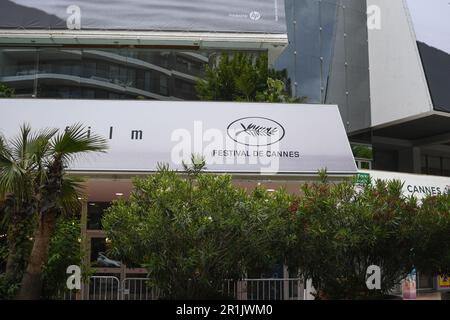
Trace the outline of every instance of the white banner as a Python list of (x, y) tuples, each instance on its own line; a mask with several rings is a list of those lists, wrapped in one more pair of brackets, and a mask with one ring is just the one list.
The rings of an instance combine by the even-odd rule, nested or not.
[(249, 32), (282, 34), (286, 33), (285, 12), (283, 0), (168, 0), (111, 0), (105, 1), (91, 0), (0, 0), (0, 28), (30, 29), (106, 30), (169, 31), (236, 32)]
[(168, 163), (172, 168), (181, 169), (183, 160), (189, 162), (192, 154), (205, 156), (208, 170), (213, 172), (252, 173), (316, 174), (319, 169), (326, 169), (333, 174), (356, 174), (357, 170), (347, 137), (337, 106), (216, 102), (171, 102), (149, 101), (86, 100), (0, 99), (0, 131), (7, 137), (18, 135), (20, 124), (29, 123), (35, 129), (54, 127), (62, 129), (75, 123), (81, 123), (86, 126), (91, 134), (98, 134), (108, 139), (109, 151), (105, 154), (90, 155), (79, 159), (70, 169), (74, 170), (124, 172), (154, 171), (159, 163)]

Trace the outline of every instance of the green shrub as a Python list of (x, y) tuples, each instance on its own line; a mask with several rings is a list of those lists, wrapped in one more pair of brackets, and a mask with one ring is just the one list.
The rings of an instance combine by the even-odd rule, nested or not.
[(13, 275), (4, 273), (0, 275), (0, 300), (9, 300), (14, 298), (20, 285), (20, 279), (18, 282), (17, 278)]
[[(381, 297), (389, 292), (413, 267), (411, 252), (412, 247), (411, 230), (417, 210), (416, 200), (412, 198), (405, 198), (402, 194), (402, 184), (398, 181), (384, 182), (378, 181), (373, 185), (368, 183), (359, 191), (354, 184), (349, 182), (334, 184), (328, 184), (325, 177), (321, 183), (305, 184), (302, 188), (303, 194), (300, 198), (296, 212), (295, 227), (296, 242), (288, 256), (288, 262), (291, 269), (299, 268), (304, 277), (312, 279), (314, 287), (318, 290), (318, 297), (330, 299), (352, 299)], [(381, 290), (369, 291), (366, 285), (366, 270), (371, 264), (381, 267)]]
[(306, 97), (297, 98), (291, 96), (291, 83), (286, 70), (280, 71), (268, 68), (268, 58), (267, 54), (262, 54), (256, 55), (244, 53), (237, 53), (230, 57), (226, 52), (216, 58), (216, 60), (210, 65), (205, 65), (205, 75), (203, 79), (199, 80), (196, 85), (196, 89), (197, 95), (200, 100), (211, 101), (230, 101), (253, 102), (290, 103), (300, 103), (306, 101)]
[(73, 217), (74, 218), (61, 217), (58, 221), (50, 241), (49, 254), (47, 262), (44, 267), (43, 277), (44, 287), (44, 295), (48, 298), (59, 298), (59, 296), (66, 288), (66, 282), (68, 275), (66, 272), (68, 266), (73, 265), (80, 265), (82, 253), (79, 240), (81, 233), (79, 218)]
[(0, 83), (0, 98), (10, 98), (15, 96), (15, 90), (11, 88), (10, 89), (7, 85)]
[(444, 194), (436, 196), (428, 196), (423, 201), (415, 222), (414, 235), (414, 260), (417, 270), (423, 273), (431, 275), (450, 275), (450, 191)]
[(185, 178), (167, 168), (161, 169), (158, 173), (145, 179), (134, 179), (134, 190), (129, 200), (118, 200), (107, 211), (102, 222), (113, 247), (110, 254), (130, 265), (147, 267), (150, 285), (160, 288), (163, 298), (174, 299), (199, 299), (224, 298), (227, 292), (221, 290), (225, 280), (239, 280), (250, 270), (263, 270), (280, 258), (273, 254), (271, 247), (281, 247), (281, 243), (277, 243), (274, 234), (281, 234), (283, 221), (278, 218), (281, 208), (289, 203), (284, 200), (287, 195), (281, 191), (272, 196), (260, 190), (256, 190), (253, 197), (244, 190), (233, 186), (231, 177), (226, 175), (217, 176), (198, 173)]

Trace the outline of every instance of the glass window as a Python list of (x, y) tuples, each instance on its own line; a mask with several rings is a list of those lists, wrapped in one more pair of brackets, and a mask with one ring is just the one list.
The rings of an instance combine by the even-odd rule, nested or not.
[(442, 158), (438, 157), (429, 156), (428, 159), (428, 174), (433, 175), (440, 175), (442, 174), (441, 159)]
[(114, 268), (118, 268), (121, 266), (121, 262), (117, 260), (111, 258), (108, 253), (111, 248), (111, 242), (106, 238), (91, 238), (91, 262), (94, 266), (101, 267)]
[(106, 239), (104, 238), (92, 238), (91, 241), (91, 262), (95, 264), (96, 264), (100, 252), (104, 253), (106, 250)]
[(359, 162), (360, 164), (360, 169), (370, 170), (372, 167), (371, 162), (367, 161), (361, 161)]
[(322, 99), (321, 94), (322, 94), (321, 87), (320, 66), (321, 64), (320, 57), (301, 54), (297, 54), (295, 77), (297, 84), (295, 92), (297, 96), (306, 96), (309, 103), (321, 103)]
[(450, 177), (450, 158), (443, 158), (442, 167), (442, 175)]
[(376, 150), (375, 148), (375, 151), (373, 155), (374, 157), (374, 170), (389, 171), (398, 171), (398, 151), (394, 150)]
[(426, 155), (422, 155), (421, 158), (421, 170), (422, 174), (427, 174), (428, 172), (427, 157)]
[(325, 1), (309, 0), (296, 1), (292, 0), (285, 0), (289, 45), (276, 62), (276, 69), (287, 69), (296, 96), (306, 96), (309, 103), (318, 103), (337, 104), (344, 122), (348, 123), (346, 130), (354, 132), (370, 126), (370, 97), (367, 31), (366, 25), (367, 21), (366, 5), (365, 1), (347, 1), (329, 0)]
[(0, 50), (0, 82), (15, 90), (15, 96), (19, 98), (27, 98), (35, 96), (36, 92), (36, 88), (35, 85), (37, 80), (36, 76), (37, 70), (37, 50), (34, 48), (4, 48)]
[(17, 97), (105, 99), (151, 99), (166, 100), (175, 97), (185, 100), (196, 100), (195, 84), (198, 79), (204, 76), (205, 66), (210, 63), (210, 59), (221, 52), (214, 51), (193, 51), (138, 49), (133, 48), (117, 49), (94, 48), (90, 49), (64, 48), (31, 48), (27, 49), (19, 48), (2, 48), (0, 52), (0, 82), (4, 83), (15, 90)]
[(181, 78), (176, 78), (175, 81), (174, 95), (175, 97), (184, 98), (190, 100), (194, 100), (195, 98), (195, 82)]
[(102, 230), (101, 221), (104, 212), (110, 205), (110, 203), (89, 202), (88, 204), (87, 217), (88, 218), (87, 225), (87, 229), (92, 230)]
[(433, 277), (430, 276), (419, 272), (418, 275), (418, 289), (433, 289)]
[(160, 94), (164, 95), (168, 95), (168, 79), (167, 77), (162, 75), (162, 76), (159, 77), (160, 93)]

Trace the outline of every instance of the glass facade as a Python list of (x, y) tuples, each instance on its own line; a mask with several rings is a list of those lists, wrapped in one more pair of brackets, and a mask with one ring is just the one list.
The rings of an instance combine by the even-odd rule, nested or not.
[[(2, 47), (0, 51), (0, 82), (16, 90), (16, 97), (104, 99), (196, 100), (195, 82), (204, 75), (205, 66), (218, 54), (218, 50), (193, 50), (120, 48), (62, 47), (55, 48), (21, 47)], [(370, 126), (370, 111), (367, 38), (366, 21), (366, 6), (364, 1), (346, 0), (285, 0), (285, 8), (289, 45), (275, 63), (275, 67), (280, 70), (287, 69), (294, 93), (298, 96), (306, 96), (309, 103), (337, 104), (349, 132)]]
[(217, 55), (218, 51), (186, 51), (142, 49), (66, 48), (5, 48), (0, 48), (0, 82), (15, 89), (16, 97), (51, 98), (118, 99), (186, 100), (196, 100), (195, 87), (196, 81), (203, 77), (205, 66)]
[(365, 1), (345, 0), (286, 0), (286, 16), (288, 31), (289, 45), (277, 62), (277, 67), (281, 69), (287, 68), (293, 85), (293, 91), (298, 96), (306, 96), (309, 103), (318, 103), (337, 104), (339, 108), (348, 132), (352, 132), (370, 127), (370, 89), (369, 82), (367, 20), (366, 5)]
[(439, 176), (445, 176), (450, 177), (450, 157), (433, 156), (427, 155), (423, 155), (421, 160), (422, 174), (434, 175)]
[(90, 261), (91, 263), (96, 264), (99, 256), (99, 252), (104, 254), (107, 250), (107, 246), (106, 239), (104, 238), (93, 238), (91, 239), (91, 243), (90, 254), (91, 252)]
[(87, 218), (87, 229), (90, 230), (102, 230), (101, 220), (103, 216), (105, 210), (109, 208), (111, 204), (110, 202), (90, 202), (89, 204), (88, 202), (87, 213), (88, 213)]

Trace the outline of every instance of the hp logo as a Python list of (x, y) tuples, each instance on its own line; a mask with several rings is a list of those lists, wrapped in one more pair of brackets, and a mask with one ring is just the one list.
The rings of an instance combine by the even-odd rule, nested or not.
[(256, 11), (251, 11), (253, 12), (250, 12), (249, 16), (251, 20), (256, 21), (260, 20), (262, 16), (260, 12)]

